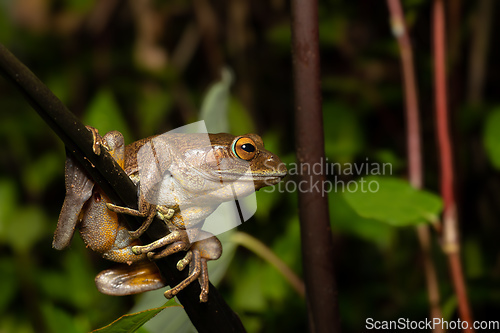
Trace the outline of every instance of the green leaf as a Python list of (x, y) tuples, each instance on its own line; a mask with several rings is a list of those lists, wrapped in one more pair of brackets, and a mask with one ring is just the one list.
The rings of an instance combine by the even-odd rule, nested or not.
[(396, 229), (393, 227), (387, 224), (374, 219), (371, 219), (360, 216), (346, 201), (342, 194), (338, 192), (331, 192), (328, 197), (330, 211), (332, 231), (352, 235), (365, 240), (373, 242), (383, 248), (388, 248), (395, 234)]
[(210, 88), (203, 101), (200, 114), (200, 119), (205, 121), (208, 132), (211, 133), (227, 132), (229, 128), (228, 122), (227, 111), (228, 102), (231, 84), (233, 80), (233, 75), (229, 69), (225, 68), (222, 73), (220, 81), (216, 83)]
[(166, 308), (180, 306), (180, 305), (176, 303), (174, 299), (171, 299), (163, 306), (131, 314), (127, 314), (122, 316), (110, 324), (102, 328), (93, 331), (93, 332), (106, 333), (131, 333), (136, 331), (143, 325), (148, 321), (155, 316), (160, 312)]
[(96, 94), (88, 107), (84, 119), (84, 123), (98, 129), (101, 135), (103, 135), (110, 131), (115, 130), (121, 132), (126, 140), (131, 138), (130, 132), (117, 103), (111, 91), (106, 89), (102, 89)]
[(486, 151), (491, 162), (496, 169), (500, 169), (500, 107), (497, 108), (487, 115), (485, 122), (485, 125), (483, 139)]
[(343, 195), (345, 199), (358, 214), (363, 217), (376, 219), (395, 226), (406, 226), (435, 221), (442, 208), (442, 201), (438, 196), (432, 193), (415, 189), (406, 181), (400, 179), (389, 177), (375, 177), (370, 177), (362, 178), (357, 182), (352, 181), (346, 184)]

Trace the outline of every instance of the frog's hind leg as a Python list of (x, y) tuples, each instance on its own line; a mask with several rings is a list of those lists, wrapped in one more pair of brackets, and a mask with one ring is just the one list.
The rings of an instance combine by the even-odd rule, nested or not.
[[(53, 241), (53, 248), (60, 250), (66, 248), (70, 243), (78, 223), (81, 217), (81, 213), (85, 203), (91, 198), (94, 186), (94, 182), (86, 173), (82, 166), (72, 156), (68, 151), (65, 166), (65, 178), (66, 194), (59, 218)], [(101, 144), (105, 147), (122, 168), (124, 164), (124, 140), (122, 134), (116, 131), (109, 132), (103, 137), (99, 136), (98, 130), (87, 125), (87, 129), (93, 134), (93, 150), (95, 154), (100, 155), (101, 151)]]
[(92, 194), (94, 183), (87, 175), (86, 173), (77, 161), (68, 153), (65, 164), (65, 178), (66, 194), (57, 225), (52, 245), (55, 249), (60, 250), (66, 248), (70, 243), (80, 218), (80, 214), (85, 203), (88, 201)]
[[(181, 282), (177, 285), (164, 293), (164, 295), (167, 299), (171, 299), (175, 296), (182, 290), (199, 277), (202, 269), (200, 253), (198, 250), (192, 250), (192, 260), (190, 264), (190, 271), (188, 277)], [(201, 300), (201, 295), (199, 300)]]
[[(206, 238), (194, 243), (184, 258), (179, 261), (177, 265), (178, 270), (183, 270), (189, 263), (189, 273), (188, 277), (176, 286), (164, 293), (165, 297), (170, 299), (179, 293), (184, 288), (195, 280), (198, 279), (201, 289), (200, 298), (200, 302), (208, 302), (209, 284), (207, 261), (218, 259), (222, 253), (222, 246), (220, 242), (213, 234), (211, 237)], [(212, 235), (205, 232), (201, 231), (206, 236)]]
[(179, 291), (183, 289), (197, 278), (199, 282), (201, 288), (201, 292), (199, 298), (201, 302), (207, 302), (208, 298), (209, 286), (208, 270), (207, 263), (207, 259), (202, 257), (199, 249), (194, 249), (187, 252), (186, 256), (178, 262), (177, 266), (178, 270), (183, 270), (189, 263), (189, 276), (179, 284), (175, 287), (165, 292), (164, 296), (169, 299), (177, 295)]
[(137, 263), (132, 265), (121, 265), (111, 269), (105, 270), (98, 274), (95, 280), (98, 290), (102, 293), (114, 296), (119, 296), (135, 294), (158, 289), (164, 287), (166, 284), (161, 275), (158, 269), (154, 263), (146, 261), (146, 262)]

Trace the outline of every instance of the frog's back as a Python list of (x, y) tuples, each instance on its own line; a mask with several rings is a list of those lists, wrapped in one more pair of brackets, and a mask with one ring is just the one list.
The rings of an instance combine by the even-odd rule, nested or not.
[(165, 133), (165, 134), (153, 136), (133, 142), (125, 147), (125, 158), (124, 169), (128, 176), (135, 173), (138, 171), (137, 159), (137, 155), (140, 149), (147, 143), (156, 138), (162, 138), (162, 142), (168, 142), (174, 152), (182, 152), (189, 149), (208, 145), (211, 146), (213, 141), (218, 143), (217, 137), (223, 135), (226, 141), (229, 139), (225, 137), (234, 138), (232, 135), (223, 133), (218, 134), (196, 133)]

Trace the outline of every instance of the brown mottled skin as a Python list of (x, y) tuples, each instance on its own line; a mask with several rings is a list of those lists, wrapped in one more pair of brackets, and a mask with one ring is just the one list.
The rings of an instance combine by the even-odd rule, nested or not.
[[(166, 298), (171, 298), (197, 278), (202, 288), (199, 301), (206, 301), (208, 293), (207, 260), (217, 260), (222, 252), (222, 246), (216, 237), (199, 229), (204, 219), (214, 211), (220, 203), (233, 199), (235, 192), (243, 196), (249, 194), (248, 186), (237, 186), (253, 181), (251, 188), (256, 190), (279, 182), (286, 174), (286, 168), (277, 156), (264, 149), (262, 139), (254, 134), (237, 137), (226, 133), (209, 134), (209, 143), (204, 133), (188, 134), (169, 134), (169, 144), (163, 144), (160, 136), (142, 139), (124, 147), (122, 134), (114, 130), (101, 138), (93, 128), (89, 128), (98, 142), (103, 145), (134, 182), (139, 182), (137, 155), (140, 148), (149, 143), (156, 149), (162, 152), (160, 163), (163, 169), (172, 173), (171, 191), (164, 191), (164, 205), (154, 205), (148, 202), (141, 192), (138, 211), (113, 205), (99, 187), (95, 186), (78, 164), (69, 157), (66, 162), (66, 196), (54, 237), (53, 248), (62, 249), (68, 246), (77, 226), (87, 246), (109, 260), (129, 264), (122, 267), (103, 271), (96, 278), (97, 287), (101, 292), (112, 295), (132, 294), (162, 288), (165, 284), (155, 265), (148, 260), (160, 258), (179, 251), (187, 251), (186, 257), (178, 262), (177, 266), (181, 271), (189, 264), (190, 274), (185, 280), (165, 293)], [(142, 246), (137, 238), (146, 230), (155, 216), (161, 217), (169, 227), (171, 233), (155, 242)], [(128, 231), (119, 213), (130, 214), (147, 218), (141, 228), (133, 232)], [(194, 233), (200, 240), (190, 244), (186, 226), (189, 222), (190, 237)], [(233, 183), (233, 193), (221, 187), (223, 181)], [(250, 143), (255, 149), (245, 146), (241, 149), (237, 142)], [(160, 248), (165, 248), (158, 253), (153, 252)], [(249, 167), (251, 177), (247, 177)], [(182, 213), (178, 205), (183, 207)]]

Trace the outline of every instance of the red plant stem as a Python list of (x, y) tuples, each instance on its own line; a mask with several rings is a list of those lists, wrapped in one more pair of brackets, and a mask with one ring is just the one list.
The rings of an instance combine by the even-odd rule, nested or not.
[(454, 179), (452, 150), (449, 132), (447, 101), (446, 68), (445, 61), (445, 20), (443, 0), (434, 0), (433, 7), (433, 29), (435, 89), (436, 122), (439, 153), (441, 165), (441, 192), (444, 206), (443, 211), (443, 250), (447, 254), (448, 258), (453, 285), (457, 296), (460, 319), (469, 323), (468, 328), (463, 331), (467, 332), (475, 332), (472, 328), (472, 317), (468, 300), (460, 257), (460, 249), (458, 235), (458, 227), (453, 179)]
[[(407, 29), (401, 4), (399, 0), (387, 0), (388, 5), (391, 17), (391, 25), (394, 36), (396, 37), (401, 55), (401, 62), (403, 74), (406, 108), (407, 140), (407, 153), (409, 165), (409, 179), (412, 186), (418, 189), (422, 188), (423, 182), (421, 138), (420, 132), (419, 111), (417, 87), (414, 66), (413, 54), (409, 34)], [(431, 254), (431, 237), (429, 227), (425, 225), (417, 227), (417, 234), (421, 248), (423, 257), (423, 263), (430, 306), (430, 314), (432, 318), (442, 318), (440, 304), (440, 297), (436, 272)], [(442, 332), (441, 327), (436, 326), (432, 331), (438, 333)]]
[(406, 119), (408, 136), (407, 143), (407, 148), (409, 164), (409, 173), (410, 183), (416, 188), (422, 188), (422, 168), (421, 145), (420, 134), (419, 111), (417, 90), (415, 73), (413, 67), (413, 55), (409, 36), (404, 19), (403, 11), (399, 0), (387, 0), (388, 5), (391, 15), (391, 23), (393, 32), (397, 40), (401, 54), (402, 67), (403, 73), (407, 121)]
[[(296, 146), (298, 165), (315, 165), (315, 163), (324, 163), (324, 138), (321, 99), (318, 19), (318, 5), (317, 0), (293, 0), (291, 4), (292, 16), (292, 47), (295, 103)], [(334, 255), (332, 235), (330, 226), (327, 195), (323, 191), (299, 191), (299, 213), (301, 228), (302, 256), (304, 276), (306, 285), (306, 299), (308, 310), (309, 332), (340, 332), (340, 320), (337, 302), (337, 294), (333, 262)], [(322, 185), (325, 180), (325, 176), (321, 174), (308, 174), (301, 171), (300, 182)]]
[[(411, 185), (416, 188), (422, 188), (422, 155), (417, 88), (410, 37), (405, 22), (403, 10), (399, 0), (387, 0), (387, 4), (391, 15), (391, 22), (392, 30), (397, 41), (401, 55), (401, 65), (403, 73), (404, 86), (405, 90), (407, 139), (407, 150), (409, 167), (408, 172)], [(432, 318), (442, 318), (441, 314), (439, 290), (436, 272), (431, 254), (431, 237), (428, 225), (424, 225), (417, 228), (417, 233), (423, 257), (424, 268), (430, 307), (430, 313)], [(433, 331), (436, 333), (442, 332), (441, 327), (435, 327)]]

